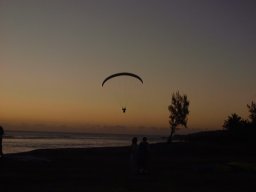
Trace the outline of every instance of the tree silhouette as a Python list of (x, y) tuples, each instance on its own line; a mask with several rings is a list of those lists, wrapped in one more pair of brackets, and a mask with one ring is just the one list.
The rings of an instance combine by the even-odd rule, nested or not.
[(227, 120), (224, 121), (223, 128), (229, 131), (234, 131), (238, 130), (242, 128), (245, 122), (240, 116), (235, 113), (231, 114), (231, 116), (228, 116)]
[(251, 105), (247, 104), (247, 106), (249, 110), (250, 116), (249, 114), (250, 122), (253, 126), (256, 126), (256, 102), (255, 104), (252, 100)]
[(175, 133), (176, 129), (179, 125), (186, 127), (187, 127), (188, 116), (189, 112), (189, 102), (186, 95), (180, 95), (179, 91), (177, 92), (172, 94), (172, 98), (171, 105), (168, 106), (168, 109), (170, 113), (169, 118), (170, 119), (169, 121), (171, 132), (171, 133), (168, 140), (170, 142), (172, 142), (172, 138), (174, 133)]

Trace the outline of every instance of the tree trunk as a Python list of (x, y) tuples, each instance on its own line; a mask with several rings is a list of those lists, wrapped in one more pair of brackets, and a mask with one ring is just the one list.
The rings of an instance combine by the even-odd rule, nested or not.
[(173, 125), (171, 128), (171, 133), (168, 139), (168, 143), (172, 143), (172, 141), (173, 135), (175, 131), (175, 127)]

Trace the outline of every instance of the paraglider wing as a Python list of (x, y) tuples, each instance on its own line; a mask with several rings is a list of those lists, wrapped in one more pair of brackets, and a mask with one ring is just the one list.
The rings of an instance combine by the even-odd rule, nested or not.
[(143, 82), (142, 78), (135, 74), (127, 72), (123, 72), (119, 73), (116, 73), (107, 77), (107, 79), (106, 77), (102, 83), (102, 88), (106, 82), (110, 79), (115, 78), (113, 77), (124, 76), (130, 76), (136, 78), (142, 83), (143, 83)]

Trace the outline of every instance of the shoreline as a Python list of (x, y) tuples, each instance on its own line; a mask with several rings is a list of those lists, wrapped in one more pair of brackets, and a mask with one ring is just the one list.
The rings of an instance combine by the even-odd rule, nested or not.
[[(12, 153), (22, 152), (26, 152), (31, 151), (37, 149), (41, 149), (64, 148), (82, 148), (103, 147), (112, 147), (125, 146), (129, 146), (134, 135), (118, 134), (92, 134), (84, 133), (86, 134), (72, 133), (74, 134), (66, 133), (59, 133), (37, 132), (23, 132), (22, 134), (15, 132), (11, 134), (6, 134), (3, 140), (3, 150), (5, 154)], [(162, 137), (157, 135), (145, 135), (150, 139), (150, 143), (154, 143), (163, 141)], [(142, 136), (137, 136), (141, 141)]]

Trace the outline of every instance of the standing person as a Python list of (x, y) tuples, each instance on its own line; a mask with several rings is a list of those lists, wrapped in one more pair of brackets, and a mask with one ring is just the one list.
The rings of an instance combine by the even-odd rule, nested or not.
[(142, 174), (148, 173), (147, 172), (148, 167), (149, 151), (149, 145), (147, 141), (147, 137), (143, 137), (143, 139), (139, 146), (138, 153), (138, 163), (139, 173)]
[(1, 125), (0, 127), (0, 155), (2, 159), (3, 155), (2, 144), (3, 134), (4, 136), (4, 131)]
[(137, 158), (138, 150), (137, 137), (133, 137), (132, 140), (131, 148), (130, 157), (130, 169), (132, 174), (134, 174), (137, 172), (138, 164), (137, 166), (138, 161), (137, 160), (138, 156)]

